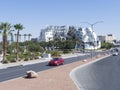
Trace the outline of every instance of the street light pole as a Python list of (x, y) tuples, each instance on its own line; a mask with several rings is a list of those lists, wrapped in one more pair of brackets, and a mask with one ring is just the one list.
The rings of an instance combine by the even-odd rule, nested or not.
[(93, 32), (93, 27), (94, 25), (99, 23), (103, 23), (103, 21), (97, 21), (97, 22), (90, 24), (92, 23), (86, 22), (80, 22), (82, 23), (86, 23), (90, 25)]
[[(90, 25), (91, 27), (92, 33), (93, 35), (94, 29), (93, 30), (94, 25), (95, 25), (99, 23), (103, 23), (103, 21), (98, 21), (94, 23), (84, 22), (80, 22), (82, 23), (86, 23)], [(93, 52), (91, 48), (91, 60), (93, 56)], [(94, 46), (94, 50), (95, 48), (95, 37), (93, 42)]]

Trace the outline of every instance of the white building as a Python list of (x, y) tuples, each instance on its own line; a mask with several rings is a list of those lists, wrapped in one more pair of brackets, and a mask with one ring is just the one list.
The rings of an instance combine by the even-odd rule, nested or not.
[(69, 26), (47, 26), (46, 28), (41, 30), (39, 38), (39, 41), (43, 41), (47, 42), (53, 40), (54, 40), (54, 38), (55, 36), (62, 39), (67, 37), (68, 27)]
[(40, 35), (39, 40), (42, 41), (43, 41), (47, 42), (53, 40), (53, 31), (51, 30), (46, 30), (42, 29)]
[(114, 35), (110, 34), (109, 33), (106, 37), (106, 42), (111, 43), (115, 44), (114, 43), (114, 42), (116, 39), (116, 37)]
[(102, 42), (100, 43), (104, 43), (106, 40), (106, 36), (100, 35), (96, 37), (98, 37), (98, 39)]
[[(95, 49), (100, 48), (101, 44), (98, 40), (96, 33), (94, 31), (93, 32), (91, 28), (86, 28), (74, 27), (75, 29), (74, 28), (74, 33), (76, 33), (76, 35), (79, 39), (83, 41), (85, 46), (85, 49)], [(61, 39), (62, 41), (63, 38), (66, 39), (68, 31), (69, 31), (69, 26), (47, 26), (47, 27), (41, 30), (40, 34), (39, 41), (43, 41), (47, 42), (55, 39), (53, 38), (56, 37), (57, 37)]]
[(86, 49), (95, 49), (100, 48), (101, 44), (98, 39), (96, 33), (90, 28), (78, 28), (77, 31), (77, 37), (78, 35), (80, 39), (84, 42), (85, 48)]

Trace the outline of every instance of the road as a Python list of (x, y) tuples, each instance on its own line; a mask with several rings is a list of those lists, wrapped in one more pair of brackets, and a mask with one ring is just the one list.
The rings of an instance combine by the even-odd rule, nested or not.
[[(48, 66), (48, 62), (42, 62), (44, 63), (40, 63), (29, 65), (23, 66), (19, 65), (21, 66), (12, 67), (5, 69), (1, 69), (0, 72), (0, 82), (6, 81), (12, 79), (20, 77), (25, 76), (26, 72), (26, 71), (31, 70), (38, 72), (49, 69), (55, 68), (57, 66)], [(65, 59), (65, 63), (63, 64), (67, 64), (78, 61), (88, 58), (90, 58), (90, 55), (86, 54), (88, 55), (82, 56), (78, 56), (70, 58)], [(101, 53), (102, 55), (102, 52), (97, 52), (93, 55), (100, 54)]]
[(81, 90), (120, 90), (120, 55), (116, 56), (112, 56), (105, 58), (102, 60), (95, 62), (91, 64), (89, 64), (85, 66), (81, 67), (75, 71), (75, 79), (77, 84), (80, 89)]

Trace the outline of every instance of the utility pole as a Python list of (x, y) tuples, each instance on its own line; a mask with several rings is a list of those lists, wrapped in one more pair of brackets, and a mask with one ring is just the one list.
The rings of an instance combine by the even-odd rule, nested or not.
[[(103, 21), (96, 21), (95, 23), (83, 22), (80, 23), (85, 23), (90, 25), (92, 31), (92, 35), (93, 35), (94, 29), (94, 25), (98, 24), (99, 23), (103, 23)], [(94, 44), (94, 50), (95, 48), (95, 38), (93, 36), (93, 40), (94, 39), (92, 43)], [(91, 47), (91, 60), (93, 57), (93, 51)]]

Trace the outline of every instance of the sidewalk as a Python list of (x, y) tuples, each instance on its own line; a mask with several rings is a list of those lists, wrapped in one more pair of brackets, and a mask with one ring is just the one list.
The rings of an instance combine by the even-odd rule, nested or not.
[[(4, 69), (9, 67), (22, 66), (33, 64), (45, 62), (49, 62), (47, 61), (51, 60), (51, 58), (41, 58), (39, 59), (26, 61), (22, 61), (13, 63), (4, 64), (0, 63), (0, 69)], [(83, 55), (85, 54), (79, 53), (75, 54), (65, 54), (60, 56), (63, 58), (67, 58), (79, 56)]]

